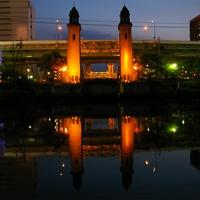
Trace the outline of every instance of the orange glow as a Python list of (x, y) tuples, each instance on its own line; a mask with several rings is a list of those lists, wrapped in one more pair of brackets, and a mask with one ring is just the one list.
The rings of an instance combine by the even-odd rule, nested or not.
[(128, 67), (129, 57), (127, 51), (125, 51), (124, 54), (124, 71), (127, 72), (128, 72)]
[(122, 121), (122, 149), (124, 153), (127, 153), (133, 150), (133, 146), (134, 134), (135, 126), (134, 119), (129, 116), (127, 116), (123, 118)]
[(67, 72), (67, 65), (64, 65), (61, 69), (60, 71), (63, 72)]
[(140, 132), (139, 122), (137, 118), (129, 116), (124, 116), (126, 117), (123, 117), (121, 125), (122, 145), (122, 153), (124, 154), (128, 154), (132, 152), (133, 152), (134, 146), (134, 134)]
[(65, 80), (66, 82), (75, 84), (80, 82), (80, 25), (74, 25), (70, 24), (72, 25), (68, 25), (68, 40), (67, 59), (67, 65), (68, 65), (66, 78)]
[(133, 67), (134, 70), (138, 70), (138, 68), (135, 64)]
[(67, 128), (69, 132), (69, 143), (70, 153), (72, 161), (72, 170), (75, 174), (76, 173), (82, 170), (82, 132), (81, 121), (80, 117), (72, 117), (67, 119)]
[(65, 118), (59, 121), (63, 121), (62, 122), (59, 127), (59, 132), (67, 136), (68, 136), (69, 132), (68, 127), (68, 118)]
[(128, 24), (122, 24), (120, 25), (119, 26), (119, 42), (120, 52), (120, 56), (121, 80), (122, 82), (127, 83), (135, 81), (138, 79), (138, 71), (133, 68), (133, 63), (134, 65), (135, 59), (133, 54), (132, 39), (132, 33), (131, 29), (132, 27)]
[(108, 122), (109, 129), (114, 129), (115, 127), (115, 119), (114, 118), (110, 118), (109, 117)]

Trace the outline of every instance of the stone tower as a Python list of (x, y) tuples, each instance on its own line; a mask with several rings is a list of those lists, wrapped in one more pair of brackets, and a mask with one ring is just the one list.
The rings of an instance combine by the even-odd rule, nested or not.
[(69, 17), (69, 22), (67, 26), (68, 28), (68, 42), (67, 61), (67, 66), (68, 64), (67, 71), (67, 75), (66, 82), (71, 83), (79, 83), (80, 81), (80, 51), (81, 53), (80, 44), (80, 36), (81, 26), (79, 23), (79, 14), (76, 8), (74, 7), (73, 7), (70, 12)]
[(118, 27), (119, 31), (119, 39), (120, 57), (120, 69), (121, 81), (126, 83), (128, 82), (135, 81), (137, 76), (136, 77), (136, 72), (134, 72), (133, 65), (133, 57), (132, 38), (132, 24), (130, 21), (130, 14), (128, 9), (124, 6), (120, 14), (120, 22)]

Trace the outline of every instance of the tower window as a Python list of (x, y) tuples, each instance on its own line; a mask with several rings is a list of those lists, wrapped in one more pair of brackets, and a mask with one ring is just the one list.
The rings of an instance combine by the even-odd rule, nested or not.
[(79, 161), (78, 158), (75, 158), (75, 165), (78, 165)]
[(127, 39), (128, 35), (127, 37), (127, 33), (125, 33), (125, 39)]
[(77, 39), (76, 38), (74, 33), (72, 37), (73, 37), (73, 40)]

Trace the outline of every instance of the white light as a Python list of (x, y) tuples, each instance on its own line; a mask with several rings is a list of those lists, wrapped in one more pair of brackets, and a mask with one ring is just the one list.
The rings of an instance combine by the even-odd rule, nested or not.
[(182, 122), (183, 126), (185, 123), (185, 121), (183, 119)]
[(51, 118), (50, 118), (47, 120), (51, 121)]
[(27, 70), (28, 74), (30, 71), (29, 67)]
[(30, 125), (27, 127), (30, 129), (33, 127)]
[(146, 27), (145, 25), (143, 28), (144, 31), (147, 31), (148, 29), (147, 25)]
[(29, 77), (28, 75), (28, 79), (33, 79), (33, 75), (30, 75)]
[(62, 31), (63, 27), (62, 29), (62, 26), (58, 26), (58, 31)]
[(28, 141), (31, 142), (35, 142), (35, 138), (28, 138)]
[(64, 129), (65, 133), (68, 133), (68, 129), (66, 128)]
[(65, 163), (62, 163), (62, 167), (65, 167)]
[(149, 165), (149, 161), (146, 160), (145, 163), (145, 165)]
[(135, 69), (133, 70), (138, 70), (137, 66), (132, 67)]
[(156, 168), (154, 166), (153, 171), (154, 174), (156, 172)]
[(150, 128), (148, 126), (147, 131), (150, 132)]

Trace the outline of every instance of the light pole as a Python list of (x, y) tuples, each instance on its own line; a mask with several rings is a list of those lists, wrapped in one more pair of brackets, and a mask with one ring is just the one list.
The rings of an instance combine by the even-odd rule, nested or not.
[(152, 20), (154, 33), (154, 37), (153, 35), (154, 41), (156, 38), (156, 24), (155, 20)]

